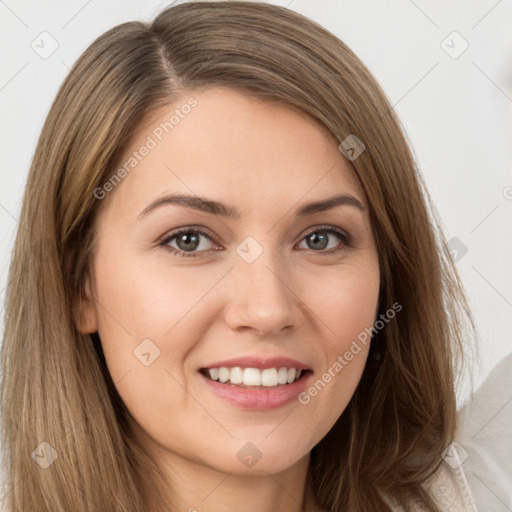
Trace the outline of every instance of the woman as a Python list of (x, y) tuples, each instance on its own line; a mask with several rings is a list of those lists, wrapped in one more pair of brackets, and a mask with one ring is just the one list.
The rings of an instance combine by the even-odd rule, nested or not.
[(354, 53), (325, 29), (288, 9), (252, 2), (189, 2), (166, 9), (150, 24), (135, 22), (119, 25), (98, 38), (81, 56), (60, 89), (41, 134), (28, 179), (10, 273), (2, 357), (3, 442), (9, 492), (5, 506), (10, 512), (59, 510), (88, 511), (333, 511), (446, 510), (447, 499), (461, 510), (474, 510), (452, 444), (457, 427), (455, 387), (461, 362), (463, 326), (472, 322), (454, 267), (448, 257), (400, 125), (378, 84)]

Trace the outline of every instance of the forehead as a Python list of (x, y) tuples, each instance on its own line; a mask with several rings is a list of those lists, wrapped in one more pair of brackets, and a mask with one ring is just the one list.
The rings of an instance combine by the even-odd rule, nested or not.
[(354, 172), (338, 150), (336, 142), (326, 129), (308, 115), (297, 108), (281, 102), (258, 98), (229, 89), (219, 87), (184, 94), (179, 100), (155, 112), (139, 126), (119, 162), (119, 166), (127, 169), (125, 176), (109, 197), (117, 208), (143, 209), (145, 204), (162, 193), (171, 191), (217, 198), (236, 205), (242, 210), (254, 203), (277, 211), (279, 205), (294, 204), (302, 197), (312, 199), (329, 195), (336, 191), (355, 194), (364, 203), (364, 195)]

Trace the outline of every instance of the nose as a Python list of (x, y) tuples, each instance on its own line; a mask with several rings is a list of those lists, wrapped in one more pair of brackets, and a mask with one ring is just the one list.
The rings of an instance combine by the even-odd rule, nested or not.
[(262, 337), (277, 336), (283, 332), (299, 327), (303, 320), (303, 303), (297, 294), (296, 277), (293, 277), (292, 269), (286, 268), (279, 256), (266, 248), (255, 261), (249, 263), (240, 257), (235, 257), (235, 267), (230, 273), (229, 296), (225, 311), (225, 322), (232, 330), (251, 330)]

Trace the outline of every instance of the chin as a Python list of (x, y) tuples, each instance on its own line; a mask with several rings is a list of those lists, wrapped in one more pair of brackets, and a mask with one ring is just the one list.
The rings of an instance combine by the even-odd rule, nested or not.
[[(309, 460), (310, 447), (301, 447), (300, 440), (289, 436), (285, 439), (273, 433), (269, 435), (268, 431), (259, 437), (250, 436), (242, 440), (230, 440), (229, 444), (224, 444), (220, 451), (216, 454), (214, 467), (218, 471), (240, 475), (259, 475), (276, 474), (284, 471), (305, 459)], [(274, 434), (276, 438), (270, 439)]]

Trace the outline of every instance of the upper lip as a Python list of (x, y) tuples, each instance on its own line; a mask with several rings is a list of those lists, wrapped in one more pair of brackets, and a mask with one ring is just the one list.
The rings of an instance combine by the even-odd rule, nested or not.
[(309, 366), (297, 360), (286, 357), (280, 357), (264, 358), (256, 356), (245, 356), (216, 362), (202, 368), (207, 369), (224, 367), (231, 368), (235, 367), (264, 369), (271, 368), (280, 368), (285, 367), (289, 369), (292, 368), (303, 370), (309, 370)]

